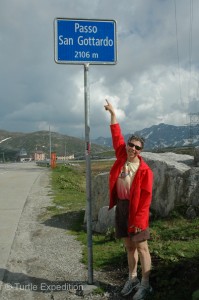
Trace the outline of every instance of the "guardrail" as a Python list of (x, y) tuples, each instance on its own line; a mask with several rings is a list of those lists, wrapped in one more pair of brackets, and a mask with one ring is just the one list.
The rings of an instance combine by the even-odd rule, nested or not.
[(50, 167), (50, 161), (45, 161), (47, 160), (43, 161), (45, 160), (41, 161), (36, 161), (36, 164), (39, 166), (46, 167)]
[[(38, 166), (49, 167), (50, 167), (50, 161), (48, 160), (43, 160), (39, 161), (36, 161), (36, 163)], [(56, 165), (61, 164), (67, 164), (65, 165), (69, 164), (72, 164), (73, 162), (73, 160), (70, 161), (56, 160)]]

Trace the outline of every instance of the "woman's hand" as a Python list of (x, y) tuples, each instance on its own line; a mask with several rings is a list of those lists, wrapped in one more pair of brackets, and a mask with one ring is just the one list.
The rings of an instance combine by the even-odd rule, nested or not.
[(111, 123), (112, 125), (117, 123), (115, 112), (113, 106), (109, 103), (107, 99), (106, 100), (107, 104), (105, 106), (104, 104), (105, 110), (108, 110), (110, 112), (111, 116)]
[(105, 99), (107, 103), (108, 104), (104, 105), (106, 111), (107, 109), (111, 114), (115, 114), (113, 106), (112, 107), (111, 103), (109, 103), (107, 99)]

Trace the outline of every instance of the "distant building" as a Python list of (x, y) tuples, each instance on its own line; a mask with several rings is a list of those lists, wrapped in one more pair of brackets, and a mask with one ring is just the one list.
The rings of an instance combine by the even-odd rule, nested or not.
[(74, 154), (67, 156), (66, 155), (58, 156), (57, 155), (57, 160), (67, 161), (68, 160), (74, 159)]
[(42, 151), (36, 151), (34, 154), (34, 160), (36, 161), (40, 161), (45, 160), (46, 157), (44, 152)]
[(33, 159), (30, 157), (21, 157), (20, 160), (20, 162), (31, 162)]
[(26, 149), (22, 148), (19, 153), (20, 158), (21, 157), (23, 157), (27, 156), (27, 152)]
[(27, 153), (26, 149), (22, 148), (17, 154), (16, 160), (20, 162), (27, 162), (32, 161), (32, 157), (29, 157)]

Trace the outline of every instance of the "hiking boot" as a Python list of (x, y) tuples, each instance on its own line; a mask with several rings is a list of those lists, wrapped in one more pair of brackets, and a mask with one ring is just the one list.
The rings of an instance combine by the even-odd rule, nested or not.
[(122, 296), (126, 296), (130, 294), (133, 290), (137, 290), (140, 284), (140, 282), (138, 278), (137, 278), (133, 280), (132, 279), (128, 279), (125, 284), (122, 290), (121, 291)]
[(147, 296), (153, 292), (151, 291), (153, 291), (151, 286), (150, 285), (147, 287), (146, 287), (142, 285), (140, 285), (137, 291), (133, 297), (133, 300), (142, 300), (146, 299)]

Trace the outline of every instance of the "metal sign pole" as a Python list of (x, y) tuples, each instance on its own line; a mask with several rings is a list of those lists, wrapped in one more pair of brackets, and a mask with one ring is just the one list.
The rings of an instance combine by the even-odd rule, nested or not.
[(90, 150), (90, 135), (89, 112), (89, 95), (88, 78), (89, 64), (104, 65), (108, 64), (111, 65), (116, 64), (117, 60), (117, 46), (116, 25), (116, 21), (112, 20), (82, 19), (60, 18), (56, 18), (54, 21), (54, 37), (55, 41), (54, 56), (55, 62), (61, 64), (84, 64), (84, 79), (85, 113), (85, 131), (86, 181), (87, 209), (87, 229), (88, 251), (88, 283), (93, 284), (93, 264), (92, 241), (92, 214), (91, 191), (91, 173)]
[(87, 234), (88, 256), (88, 284), (93, 284), (93, 260), (92, 241), (92, 212), (91, 191), (91, 171), (90, 150), (90, 122), (89, 117), (90, 103), (89, 98), (90, 98), (88, 82), (88, 78), (89, 64), (84, 64), (84, 86), (85, 108), (85, 146), (86, 168), (86, 185), (87, 207)]

